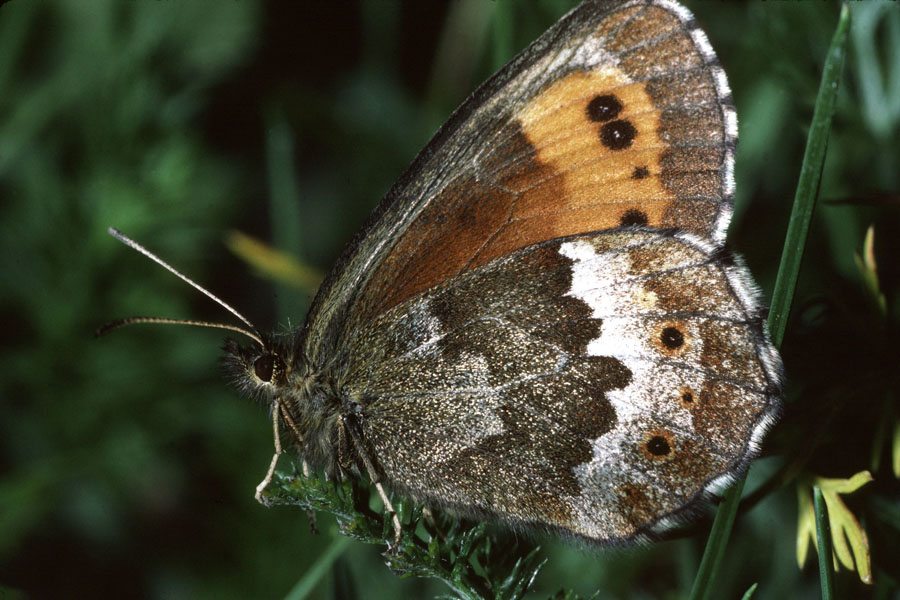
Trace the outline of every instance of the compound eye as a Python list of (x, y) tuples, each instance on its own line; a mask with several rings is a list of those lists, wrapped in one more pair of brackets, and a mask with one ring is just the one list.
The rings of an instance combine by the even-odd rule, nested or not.
[(264, 382), (270, 382), (273, 376), (276, 358), (274, 355), (265, 355), (255, 360), (254, 365), (254, 370), (257, 377)]

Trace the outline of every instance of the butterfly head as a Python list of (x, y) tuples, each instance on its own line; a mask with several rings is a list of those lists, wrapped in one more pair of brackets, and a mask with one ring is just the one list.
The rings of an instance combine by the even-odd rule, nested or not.
[(276, 439), (280, 428), (293, 449), (303, 458), (304, 464), (324, 469), (331, 474), (335, 473), (337, 421), (340, 401), (328, 378), (321, 373), (312, 370), (295, 343), (293, 336), (275, 337), (261, 336), (259, 343), (243, 345), (232, 339), (226, 340), (222, 362), (228, 378), (241, 393), (254, 399), (269, 409), (276, 422)]
[(242, 345), (232, 339), (227, 339), (223, 348), (224, 354), (222, 361), (225, 370), (232, 383), (243, 393), (271, 404), (276, 396), (283, 395), (283, 390), (301, 384), (303, 379), (302, 369), (294, 368), (290, 346), (282, 342), (263, 337), (262, 344)]

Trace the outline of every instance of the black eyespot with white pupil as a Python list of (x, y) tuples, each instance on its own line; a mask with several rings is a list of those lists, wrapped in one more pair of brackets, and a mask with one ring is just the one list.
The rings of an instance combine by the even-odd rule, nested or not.
[(661, 341), (664, 346), (670, 350), (674, 350), (681, 347), (685, 341), (684, 336), (680, 330), (675, 327), (667, 327), (662, 330), (661, 336)]
[(586, 106), (586, 115), (591, 122), (602, 123), (599, 132), (600, 140), (606, 148), (616, 151), (625, 149), (631, 146), (638, 134), (636, 127), (627, 119), (617, 119), (624, 107), (620, 99), (613, 94), (596, 95)]
[(649, 453), (654, 456), (660, 457), (668, 455), (671, 451), (671, 448), (667, 440), (661, 436), (654, 436), (649, 439), (646, 446)]
[(623, 108), (622, 104), (616, 96), (611, 94), (597, 95), (588, 103), (586, 110), (588, 117), (591, 121), (601, 123), (609, 121), (616, 118)]
[(265, 355), (258, 358), (254, 361), (254, 371), (257, 377), (264, 382), (271, 382), (274, 374), (276, 359), (275, 355)]
[(637, 130), (632, 123), (626, 120), (615, 120), (603, 125), (600, 131), (600, 138), (603, 144), (608, 148), (612, 150), (622, 150), (630, 147), (638, 134)]

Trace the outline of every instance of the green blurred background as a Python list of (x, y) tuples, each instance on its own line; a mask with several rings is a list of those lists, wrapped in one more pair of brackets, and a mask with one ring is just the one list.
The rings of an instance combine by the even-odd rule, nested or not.
[[(270, 283), (223, 244), (232, 229), (253, 235), (322, 272), (448, 113), (488, 75), (575, 4), (564, 0), (294, 2), (16, 1), (0, 7), (0, 315), (3, 341), (0, 368), (0, 597), (284, 597), (299, 581), (316, 581), (311, 597), (425, 597), (449, 592), (433, 580), (398, 580), (382, 565), (378, 547), (347, 543), (316, 579), (307, 577), (311, 566), (339, 540), (331, 516), (319, 515), (320, 535), (311, 536), (303, 510), (258, 506), (252, 494), (271, 457), (271, 432), (265, 408), (239, 398), (220, 378), (217, 362), (223, 332), (171, 327), (134, 327), (98, 341), (91, 334), (98, 325), (118, 316), (143, 315), (229, 320), (220, 308), (105, 234), (110, 224), (130, 234), (238, 308), (265, 330), (300, 325), (313, 290)], [(900, 502), (888, 450), (898, 395), (897, 309), (900, 167), (900, 13), (895, 2), (854, 3), (850, 56), (832, 136), (812, 235), (784, 349), (789, 379), (787, 413), (751, 474), (748, 491), (769, 480), (772, 491), (738, 520), (719, 582), (722, 598), (736, 598), (757, 581), (756, 598), (816, 598), (819, 588), (813, 560), (801, 572), (795, 560), (797, 474), (843, 477), (871, 468), (876, 481), (847, 501), (869, 530), (876, 584), (864, 587), (853, 572), (842, 571), (837, 580), (844, 597), (898, 597)], [(729, 73), (740, 119), (736, 212), (729, 243), (743, 254), (767, 295), (771, 292), (824, 56), (840, 9), (836, 3), (689, 3)], [(564, 587), (603, 598), (684, 598), (697, 568), (708, 524), (701, 522), (689, 537), (633, 549), (588, 553), (545, 539), (548, 564), (536, 581), (534, 597), (545, 597)], [(854, 258), (869, 224), (875, 224), (875, 249), (888, 312), (872, 307)], [(767, 479), (785, 465), (797, 466), (782, 477)]]

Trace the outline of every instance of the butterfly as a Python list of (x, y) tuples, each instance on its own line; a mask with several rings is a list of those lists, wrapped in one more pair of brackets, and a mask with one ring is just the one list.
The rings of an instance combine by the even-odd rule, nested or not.
[[(256, 496), (262, 500), (284, 442), (310, 466), (335, 476), (369, 477), (382, 497), (399, 539), (401, 526), (391, 507), (388, 490), (466, 517), (498, 521), (518, 530), (551, 532), (595, 544), (615, 544), (650, 538), (700, 507), (703, 501), (746, 469), (780, 410), (781, 362), (765, 331), (758, 291), (742, 261), (722, 249), (733, 202), (736, 116), (726, 77), (706, 37), (685, 7), (667, 0), (587, 1), (572, 10), (473, 93), (453, 114), (386, 195), (338, 259), (316, 295), (303, 326), (285, 335), (263, 335), (228, 304), (218, 301), (249, 327), (199, 323), (241, 331), (252, 343), (226, 342), (224, 359), (237, 388), (271, 406), (277, 452)], [(107, 330), (127, 323), (171, 320), (136, 318), (111, 323)], [(114, 235), (170, 268), (123, 234)]]

